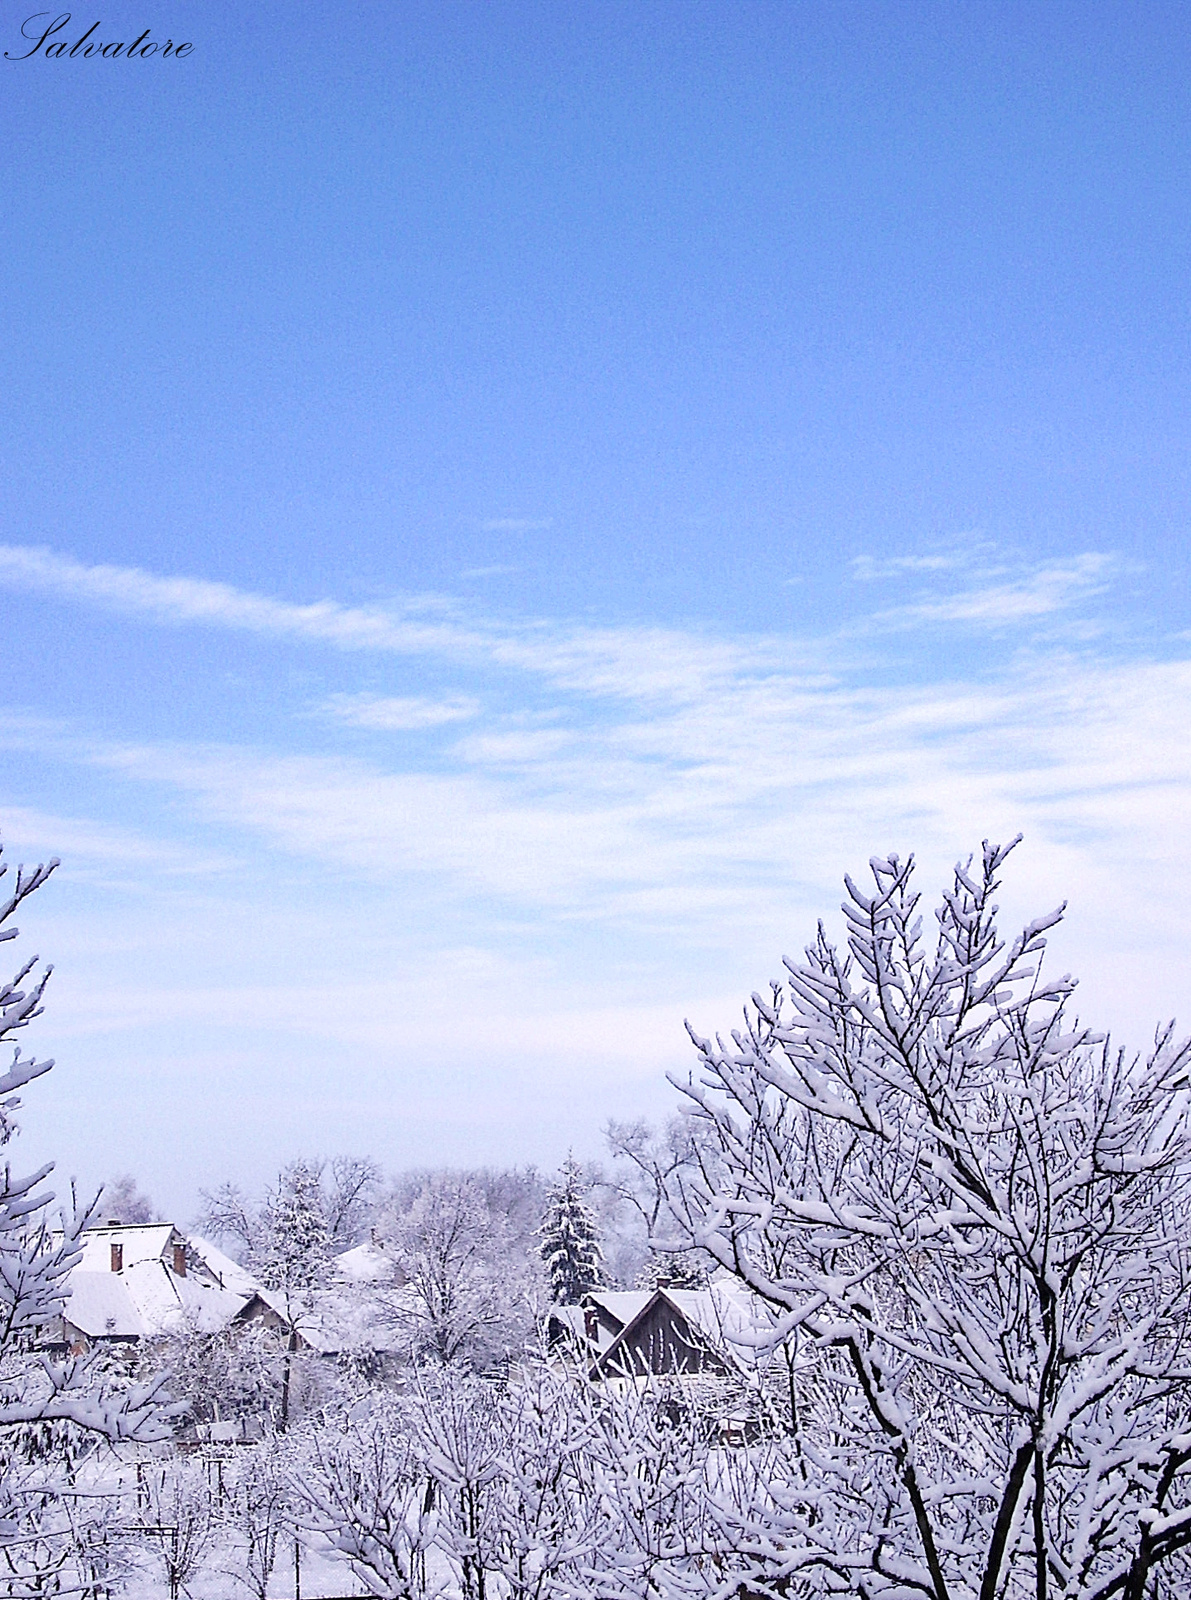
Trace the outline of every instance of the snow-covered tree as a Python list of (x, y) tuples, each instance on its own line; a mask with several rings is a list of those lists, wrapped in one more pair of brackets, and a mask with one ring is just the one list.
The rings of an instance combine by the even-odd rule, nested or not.
[(276, 1414), (280, 1408), (285, 1364), (276, 1333), (258, 1320), (210, 1332), (185, 1319), (168, 1334), (140, 1346), (140, 1367), (145, 1374), (168, 1371), (170, 1392), (174, 1400), (185, 1407), (185, 1415), (197, 1423), (218, 1422), (240, 1417)]
[(548, 1273), (551, 1297), (555, 1303), (576, 1304), (603, 1281), (603, 1255), (595, 1216), (585, 1197), (587, 1186), (581, 1169), (572, 1156), (568, 1156), (550, 1189), (539, 1232), (539, 1252)]
[(467, 1174), (444, 1172), (426, 1176), (408, 1209), (388, 1214), (381, 1226), (387, 1252), (406, 1281), (390, 1298), (389, 1315), (406, 1342), (411, 1356), (483, 1367), (494, 1366), (521, 1348), (532, 1327), (539, 1287), (538, 1275), (528, 1257), (515, 1249), (507, 1219), (490, 1209), (478, 1184)]
[(284, 1362), (278, 1422), (282, 1430), (287, 1426), (290, 1414), (294, 1358), (299, 1349), (303, 1323), (315, 1313), (316, 1292), (327, 1284), (331, 1268), (331, 1234), (325, 1215), (318, 1167), (298, 1160), (284, 1168), (275, 1189), (270, 1192), (261, 1211), (257, 1247), (251, 1261), (266, 1288), (275, 1291), (280, 1309), (290, 1333)]
[(636, 1278), (637, 1287), (650, 1290), (669, 1289), (700, 1290), (708, 1285), (707, 1258), (695, 1250), (656, 1251), (644, 1264)]
[(958, 866), (926, 944), (909, 860), (873, 860), (871, 893), (847, 879), (845, 954), (823, 932), (726, 1040), (696, 1039), (701, 1071), (683, 1087), (717, 1148), (715, 1163), (683, 1167), (668, 1195), (691, 1240), (762, 1297), (774, 1316), (773, 1338), (792, 1352), (785, 1460), (756, 1494), (736, 1534), (748, 1593), (960, 1600), (1140, 1600), (1191, 1592), (1191, 1048), (1164, 1028), (1144, 1059), (1115, 1052), (1071, 1016), (1072, 980), (1043, 977), (1044, 936), (1063, 913), (1041, 917), (1010, 941), (998, 933), (994, 900), (1007, 849), (985, 845), (980, 864)]
[[(72, 1526), (65, 1498), (71, 1487), (58, 1443), (99, 1438), (148, 1440), (169, 1436), (158, 1385), (129, 1385), (96, 1360), (68, 1354), (58, 1357), (42, 1348), (65, 1310), (69, 1273), (80, 1258), (80, 1236), (90, 1211), (73, 1206), (53, 1217), (54, 1192), (44, 1187), (51, 1165), (20, 1177), (6, 1160), (0, 1171), (0, 1570), (8, 1590), (19, 1594), (24, 1574), (47, 1530)], [(0, 983), (0, 1042), (13, 1044), (13, 1058), (0, 1079), (0, 1146), (7, 1146), (17, 1131), (18, 1091), (48, 1072), (54, 1063), (23, 1056), (14, 1036), (40, 1015), (50, 968), (37, 972), (37, 957), (23, 963), (11, 981)], [(7, 925), (17, 908), (49, 878), (57, 861), (28, 872), (20, 867), (0, 904), (0, 944), (16, 938), (18, 929)]]
[(300, 1160), (288, 1164), (281, 1172), (277, 1186), (267, 1196), (258, 1224), (258, 1240), (252, 1263), (266, 1287), (284, 1293), (301, 1293), (319, 1287), (326, 1277), (332, 1250), (331, 1232), (324, 1210), (320, 1171), (313, 1164)]
[(342, 1156), (327, 1160), (321, 1157), (297, 1159), (282, 1169), (276, 1189), (269, 1191), (258, 1206), (238, 1185), (227, 1181), (212, 1191), (199, 1191), (203, 1203), (196, 1225), (199, 1232), (228, 1244), (245, 1263), (256, 1264), (264, 1255), (276, 1254), (278, 1246), (269, 1236), (280, 1206), (284, 1212), (286, 1188), (300, 1187), (304, 1204), (319, 1210), (330, 1249), (341, 1252), (358, 1242), (366, 1232), (376, 1206), (381, 1173), (377, 1163), (366, 1157)]
[(610, 1209), (608, 1224), (614, 1273), (620, 1282), (634, 1282), (640, 1287), (665, 1287), (670, 1273), (673, 1287), (696, 1287), (706, 1276), (706, 1261), (700, 1263), (698, 1253), (689, 1251), (671, 1213), (668, 1196), (683, 1168), (713, 1159), (714, 1153), (703, 1136), (700, 1124), (690, 1115), (677, 1114), (658, 1130), (640, 1118), (628, 1123), (609, 1120), (604, 1135), (612, 1161), (610, 1174), (599, 1186)]
[[(486, 1543), (486, 1560), (511, 1600), (547, 1600), (550, 1596), (582, 1594), (592, 1554), (606, 1534), (603, 1506), (592, 1469), (592, 1447), (600, 1432), (604, 1403), (584, 1377), (561, 1367), (542, 1353), (538, 1359), (529, 1360), (499, 1396), (500, 1445)], [(456, 1479), (439, 1458), (437, 1482), (449, 1493)]]
[(106, 1184), (100, 1197), (98, 1208), (104, 1220), (136, 1225), (152, 1223), (161, 1219), (152, 1200), (140, 1191), (135, 1179), (128, 1173)]
[(364, 1238), (375, 1213), (382, 1173), (378, 1164), (370, 1158), (345, 1156), (318, 1163), (322, 1185), (324, 1212), (333, 1248), (338, 1251), (346, 1250)]

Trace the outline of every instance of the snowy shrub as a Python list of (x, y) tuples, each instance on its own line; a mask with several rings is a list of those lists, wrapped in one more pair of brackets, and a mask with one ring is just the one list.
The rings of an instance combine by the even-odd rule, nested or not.
[(204, 1463), (200, 1460), (174, 1459), (146, 1468), (140, 1480), (142, 1491), (135, 1524), (142, 1550), (165, 1581), (171, 1600), (186, 1592), (191, 1581), (200, 1572), (218, 1534), (216, 1508)]
[(283, 1539), (293, 1528), (290, 1474), (293, 1453), (283, 1439), (275, 1437), (240, 1452), (235, 1459), (220, 1518), (235, 1538), (235, 1559), (229, 1571), (257, 1600), (265, 1600)]
[(420, 1600), (427, 1592), (427, 1554), (433, 1544), (437, 1527), (432, 1487), (411, 1434), (408, 1417), (393, 1401), (379, 1400), (369, 1412), (310, 1427), (303, 1436), (289, 1479), (295, 1519), (322, 1552), (345, 1563), (370, 1593), (393, 1600)]

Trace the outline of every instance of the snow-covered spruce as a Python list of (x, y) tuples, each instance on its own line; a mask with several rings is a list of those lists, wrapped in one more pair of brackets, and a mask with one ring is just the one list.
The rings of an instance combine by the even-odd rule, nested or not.
[(551, 1297), (555, 1303), (577, 1304), (585, 1294), (603, 1281), (603, 1256), (595, 1216), (583, 1197), (587, 1188), (580, 1166), (568, 1155), (549, 1191), (540, 1230), (540, 1254), (548, 1273)]

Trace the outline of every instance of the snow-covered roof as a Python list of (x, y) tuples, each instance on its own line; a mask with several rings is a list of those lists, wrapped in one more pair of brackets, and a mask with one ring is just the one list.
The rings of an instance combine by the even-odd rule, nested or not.
[(631, 1366), (638, 1358), (633, 1352), (657, 1302), (665, 1302), (680, 1315), (694, 1340), (710, 1351), (729, 1358), (742, 1368), (755, 1367), (769, 1358), (768, 1335), (773, 1324), (762, 1301), (735, 1280), (716, 1281), (699, 1290), (662, 1289), (640, 1293), (640, 1307), (605, 1349), (597, 1340), (599, 1370), (609, 1372), (627, 1355)]
[(409, 1311), (395, 1265), (379, 1246), (369, 1242), (342, 1253), (335, 1261), (335, 1279), (329, 1286), (307, 1294), (288, 1294), (263, 1287), (252, 1273), (203, 1237), (186, 1237), (169, 1223), (142, 1225), (108, 1225), (87, 1230), (82, 1239), (82, 1259), (68, 1279), (65, 1320), (89, 1338), (154, 1338), (189, 1326), (200, 1332), (217, 1332), (247, 1312), (255, 1299), (272, 1310), (288, 1327), (292, 1320), (306, 1346), (322, 1353), (364, 1348), (383, 1350), (400, 1348), (400, 1311)]
[(80, 1238), (81, 1258), (68, 1277), (64, 1320), (89, 1338), (152, 1338), (189, 1326), (203, 1332), (214, 1332), (228, 1325), (245, 1303), (253, 1287), (251, 1278), (205, 1241), (189, 1241), (168, 1222), (138, 1225), (110, 1224), (85, 1230)]
[(343, 1277), (356, 1283), (392, 1283), (397, 1275), (397, 1268), (391, 1257), (379, 1246), (371, 1241), (365, 1242), (335, 1256), (335, 1269)]
[(191, 1235), (187, 1239), (188, 1247), (198, 1256), (224, 1289), (231, 1290), (245, 1297), (251, 1296), (258, 1288), (257, 1280), (249, 1270), (228, 1256), (206, 1238)]
[(81, 1236), (82, 1253), (78, 1270), (98, 1272), (111, 1271), (111, 1246), (118, 1245), (122, 1252), (123, 1267), (128, 1268), (143, 1260), (162, 1259), (176, 1232), (169, 1222), (137, 1225), (113, 1224), (87, 1228)]
[(586, 1337), (586, 1312), (584, 1307), (579, 1305), (555, 1304), (550, 1307), (549, 1316), (550, 1321), (555, 1322), (570, 1330), (575, 1335), (581, 1338)]
[(178, 1275), (161, 1259), (142, 1259), (120, 1273), (77, 1269), (70, 1274), (64, 1315), (67, 1321), (90, 1338), (117, 1337), (154, 1338), (188, 1325), (201, 1332), (215, 1332), (228, 1325), (245, 1302), (245, 1296), (188, 1275)]
[(762, 1301), (748, 1289), (734, 1280), (718, 1280), (699, 1290), (666, 1289), (662, 1291), (668, 1300), (682, 1312), (691, 1326), (701, 1332), (716, 1346), (726, 1349), (744, 1364), (753, 1365), (765, 1354), (772, 1321)]
[(654, 1291), (641, 1290), (621, 1291), (596, 1290), (589, 1293), (588, 1298), (604, 1307), (623, 1325), (628, 1325), (653, 1299)]
[(69, 1277), (69, 1296), (64, 1309), (65, 1319), (89, 1338), (139, 1338), (144, 1336), (144, 1323), (130, 1295), (122, 1274), (76, 1269)]

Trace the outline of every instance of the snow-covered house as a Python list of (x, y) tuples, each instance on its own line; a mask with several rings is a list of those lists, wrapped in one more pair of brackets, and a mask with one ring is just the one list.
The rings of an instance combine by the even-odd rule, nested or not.
[(547, 1321), (547, 1337), (551, 1347), (567, 1346), (579, 1349), (586, 1355), (593, 1357), (606, 1352), (626, 1326), (655, 1298), (655, 1292), (646, 1290), (618, 1291), (597, 1290), (588, 1292), (578, 1305), (552, 1305)]
[(295, 1349), (329, 1357), (343, 1354), (389, 1356), (401, 1346), (395, 1332), (394, 1310), (411, 1291), (403, 1289), (405, 1278), (399, 1266), (377, 1245), (368, 1241), (335, 1256), (329, 1277), (320, 1287), (289, 1291), (267, 1287), (201, 1239), (191, 1241), (221, 1272), (225, 1280), (244, 1292), (244, 1301), (234, 1320), (238, 1325), (253, 1324), (271, 1329), (288, 1340), (292, 1334)]
[(762, 1304), (732, 1279), (697, 1290), (666, 1288), (651, 1291), (590, 1291), (579, 1306), (553, 1306), (548, 1323), (548, 1338), (556, 1348), (563, 1343), (577, 1350), (589, 1363), (592, 1378), (639, 1378), (649, 1374), (694, 1375), (721, 1375), (755, 1366), (763, 1356), (760, 1352), (769, 1323)]
[(127, 1346), (186, 1330), (212, 1334), (252, 1326), (269, 1328), (296, 1349), (330, 1357), (348, 1352), (388, 1357), (402, 1347), (394, 1320), (408, 1294), (401, 1271), (376, 1244), (364, 1243), (337, 1256), (330, 1279), (319, 1289), (289, 1293), (267, 1287), (249, 1270), (202, 1237), (185, 1235), (170, 1223), (110, 1224), (88, 1228), (81, 1238), (82, 1256), (68, 1277), (65, 1311), (42, 1330), (45, 1346), (82, 1352), (97, 1344)]
[[(81, 1258), (67, 1279), (68, 1298), (62, 1313), (42, 1331), (45, 1344), (81, 1352), (98, 1343), (130, 1345), (190, 1326), (202, 1332), (215, 1332), (229, 1325), (244, 1308), (247, 1296), (240, 1281), (229, 1282), (201, 1249), (170, 1224), (112, 1224), (88, 1229), (83, 1233)], [(243, 1271), (220, 1256), (235, 1275)]]

